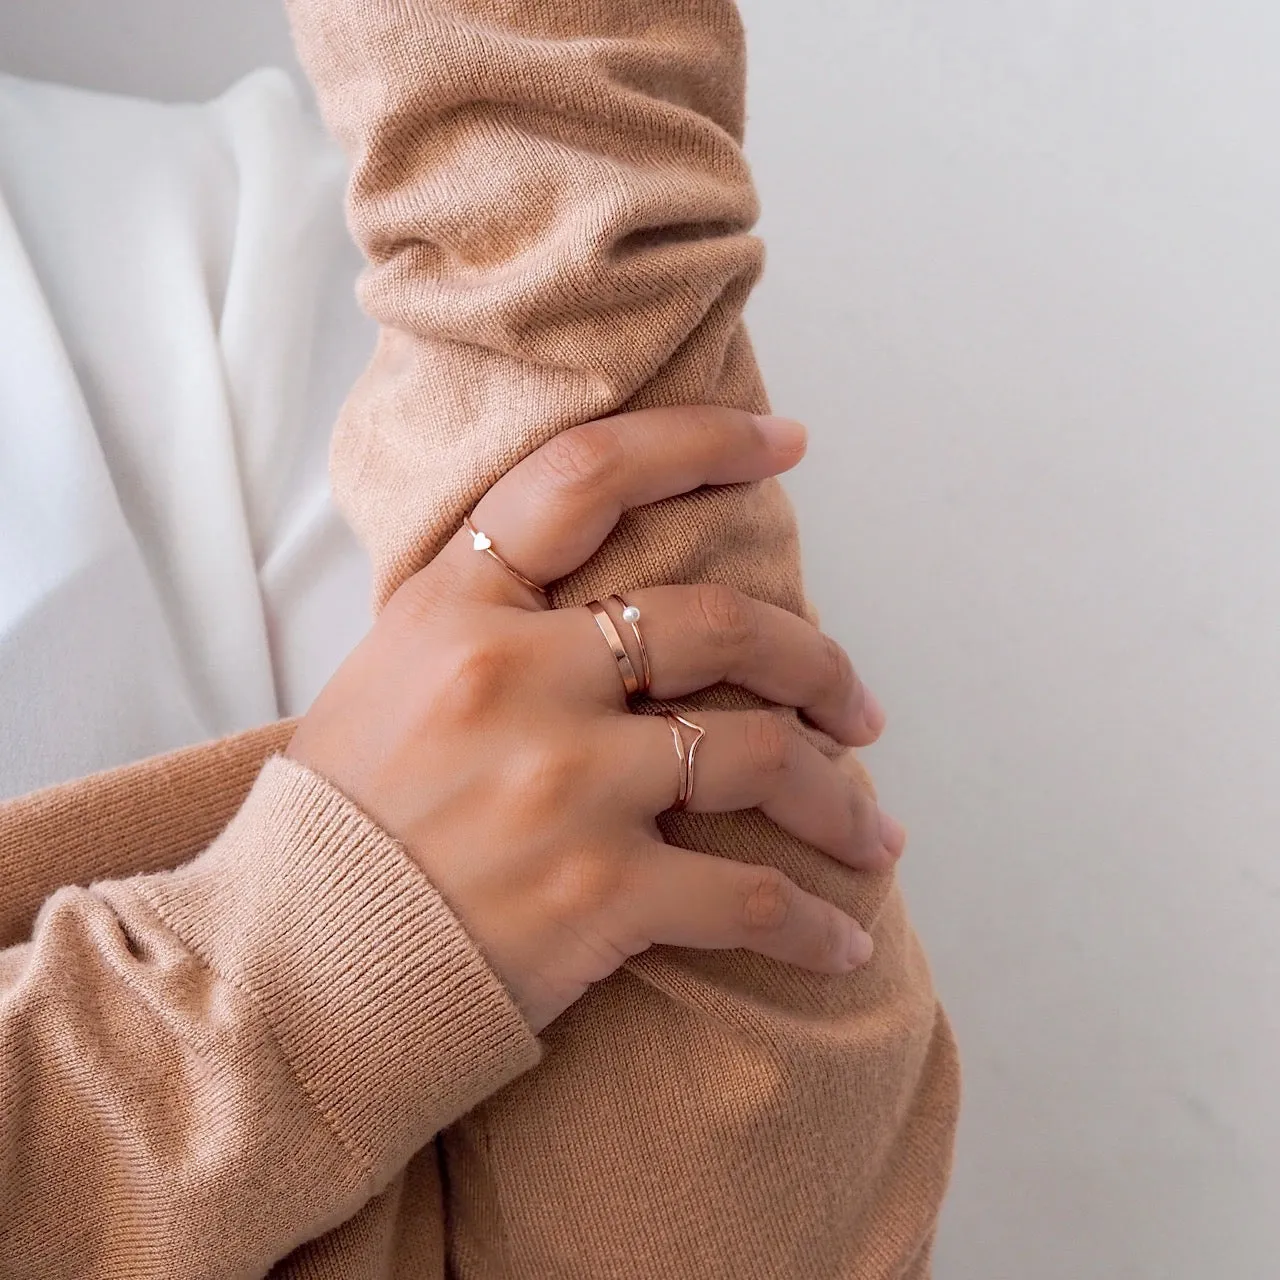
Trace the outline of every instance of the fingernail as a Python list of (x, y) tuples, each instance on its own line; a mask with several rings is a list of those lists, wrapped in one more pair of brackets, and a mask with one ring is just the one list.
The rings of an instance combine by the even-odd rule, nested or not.
[(855, 926), (852, 936), (848, 956), (848, 964), (851, 969), (857, 968), (867, 963), (870, 959), (874, 949), (874, 945), (870, 935), (859, 927)]
[(862, 712), (864, 721), (868, 729), (877, 735), (882, 732), (887, 721), (887, 717), (884, 708), (871, 690), (863, 686)]
[(755, 421), (760, 431), (769, 445), (777, 452), (788, 454), (803, 453), (807, 442), (807, 430), (801, 423), (783, 417), (771, 416), (756, 416)]
[(907, 832), (903, 825), (890, 815), (881, 810), (879, 816), (880, 839), (883, 846), (895, 859), (900, 858), (906, 846)]

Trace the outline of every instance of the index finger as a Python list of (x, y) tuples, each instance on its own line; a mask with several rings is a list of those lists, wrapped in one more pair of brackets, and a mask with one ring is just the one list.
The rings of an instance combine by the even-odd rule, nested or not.
[[(804, 455), (806, 435), (803, 425), (787, 419), (714, 406), (641, 409), (568, 429), (525, 458), (488, 490), (471, 515), (474, 526), (513, 569), (536, 584), (546, 585), (580, 567), (599, 549), (624, 511), (706, 486), (756, 481), (791, 469)], [(535, 595), (486, 556), (468, 559), (477, 548), (473, 535), (464, 527), (440, 554), (458, 567), (472, 566), (467, 575), (480, 595), (528, 607)]]

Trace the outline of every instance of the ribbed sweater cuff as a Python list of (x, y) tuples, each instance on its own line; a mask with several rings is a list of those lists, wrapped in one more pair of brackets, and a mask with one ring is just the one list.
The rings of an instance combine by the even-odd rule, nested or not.
[(538, 1042), (506, 991), (441, 898), (400, 846), (333, 786), (294, 761), (276, 757), (266, 763), (243, 807), (223, 835), (205, 853), (175, 872), (139, 881), (141, 895), (209, 966), (254, 998), (309, 1098), (376, 1181), (392, 1174), (438, 1131), (538, 1061)]

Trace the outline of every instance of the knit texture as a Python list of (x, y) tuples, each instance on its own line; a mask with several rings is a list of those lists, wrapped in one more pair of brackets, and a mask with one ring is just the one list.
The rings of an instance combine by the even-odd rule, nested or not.
[(41, 908), (30, 941), (0, 953), (0, 1144), (4, 1156), (0, 1275), (44, 1277), (246, 1277), (263, 1275), (278, 1258), (363, 1210), (441, 1128), (538, 1059), (538, 1044), (504, 989), (445, 905), (396, 843), (336, 790), (301, 766), (278, 757), (268, 761), (230, 827), (204, 852), (180, 869), (57, 891)]
[[(46, 906), (30, 943), (3, 954), (12, 990), (45, 992), (47, 1049), (7, 1049), (1, 1079), (25, 1090), (2, 1113), (25, 1122), (37, 1090), (87, 1133), (130, 1111), (83, 1073), (81, 1115), (61, 1099), (86, 1034), (134, 1069), (132, 1105), (153, 1117), (151, 1178), (129, 1177), (133, 1147), (119, 1131), (98, 1144), (89, 1215), (69, 1275), (105, 1274), (141, 1237), (111, 1226), (113, 1213), (243, 1249), (219, 1271), (185, 1248), (165, 1275), (253, 1274), (275, 1238), (280, 1276), (633, 1280), (923, 1277), (950, 1161), (959, 1087), (954, 1045), (892, 875), (857, 874), (791, 839), (757, 813), (664, 818), (667, 836), (681, 845), (779, 866), (804, 887), (852, 911), (876, 938), (873, 963), (847, 978), (810, 975), (749, 954), (654, 949), (596, 987), (546, 1032), (539, 1066), (505, 999), (431, 890), (406, 872), (390, 841), (315, 778), (282, 790), (273, 764), (228, 832), (186, 869), (86, 895), (55, 895), (76, 929), (50, 936), (58, 911)], [(679, 402), (766, 407), (740, 311), (761, 267), (754, 193), (742, 155), (745, 52), (737, 13), (725, 0), (290, 0), (295, 37), (329, 125), (353, 156), (350, 224), (370, 263), (361, 298), (383, 328), (374, 361), (351, 395), (334, 438), (333, 479), (340, 502), (373, 556), (379, 602), (451, 537), (474, 502), (505, 470), (565, 427), (621, 409)], [(24, 926), (52, 884), (176, 865), (202, 847), (242, 800), (250, 764), (279, 745), (269, 728), (207, 751), (215, 786), (192, 755), (163, 759), (0, 809), (0, 873), (13, 872), (29, 896), (6, 909), (6, 927)], [(779, 485), (708, 489), (629, 514), (600, 554), (552, 591), (559, 606), (660, 582), (724, 581), (795, 612), (806, 612), (794, 519)], [(29, 1125), (4, 1147), (24, 1189), (73, 1177), (70, 1152)], [(182, 1159), (220, 1124), (244, 1145), (245, 1177), (206, 1161), (203, 1204), (180, 1197)], [(23, 1190), (18, 1221), (28, 1240), (55, 1226), (49, 1195)], [(138, 835), (112, 826), (102, 801), (148, 795)], [(134, 934), (159, 958), (149, 987), (115, 955)], [(720, 687), (682, 706), (751, 706), (742, 692)], [(137, 1000), (133, 1057), (108, 1033)], [(94, 995), (71, 1008), (50, 1003), (60, 980)], [(254, 1151), (275, 1151), (273, 1181), (255, 1183)], [(57, 942), (91, 972), (59, 970)], [(0, 1036), (21, 1047), (21, 1024), (5, 1021)], [(175, 1047), (150, 1050), (162, 1023)]]

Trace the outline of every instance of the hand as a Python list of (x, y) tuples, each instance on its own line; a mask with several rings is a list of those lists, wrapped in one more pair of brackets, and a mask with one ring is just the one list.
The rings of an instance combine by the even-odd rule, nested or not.
[[(548, 610), (544, 599), (476, 549), (464, 528), (427, 567), (406, 581), (301, 722), (287, 753), (331, 781), (399, 840), (457, 915), (538, 1031), (595, 983), (653, 943), (703, 948), (746, 948), (818, 972), (845, 973), (868, 960), (872, 941), (853, 919), (769, 869), (664, 844), (654, 818), (675, 802), (681, 773), (669, 726), (662, 717), (629, 714), (617, 665), (587, 608)], [(719, 408), (645, 410), (567, 430), (518, 465), (484, 496), (472, 518), (509, 563), (537, 583), (548, 583), (573, 571), (600, 547), (623, 510), (707, 485), (752, 481), (787, 470), (804, 454), (800, 425)], [(725, 680), (795, 708), (842, 743), (859, 747), (876, 739), (884, 719), (841, 648), (799, 617), (721, 586), (662, 586), (626, 595), (641, 611), (655, 699), (674, 698)], [(902, 828), (879, 812), (867, 788), (767, 710), (697, 713), (706, 733), (697, 758), (694, 810), (727, 811), (757, 806), (780, 826), (839, 861), (866, 869), (884, 868), (902, 851)], [(613, 611), (624, 641), (632, 634)]]

